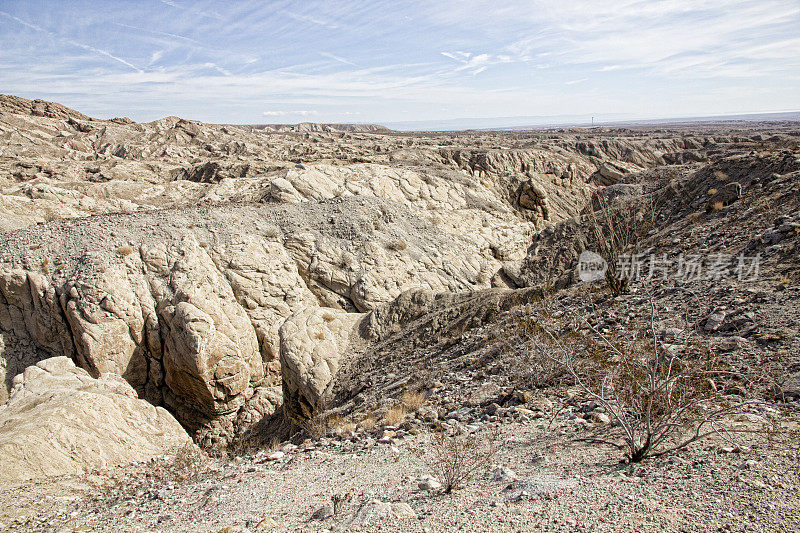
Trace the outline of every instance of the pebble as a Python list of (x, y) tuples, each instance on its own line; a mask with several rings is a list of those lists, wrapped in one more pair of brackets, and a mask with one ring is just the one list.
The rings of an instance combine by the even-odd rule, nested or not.
[(425, 475), (417, 478), (417, 485), (420, 490), (427, 491), (436, 491), (441, 489), (442, 485), (440, 481), (435, 477), (429, 475)]
[(282, 451), (276, 451), (269, 454), (266, 459), (269, 461), (278, 461), (284, 458), (286, 454)]
[(333, 503), (327, 503), (322, 506), (318, 508), (312, 513), (311, 518), (313, 520), (323, 520), (332, 517), (334, 513)]
[(492, 477), (491, 478), (493, 482), (499, 482), (506, 483), (514, 481), (518, 479), (518, 478), (514, 471), (506, 467), (502, 466), (498, 466), (492, 473)]

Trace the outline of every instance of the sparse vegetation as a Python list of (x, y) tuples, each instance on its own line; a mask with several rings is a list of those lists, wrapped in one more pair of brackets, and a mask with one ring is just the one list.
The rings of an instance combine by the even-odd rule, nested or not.
[(424, 405), (427, 400), (426, 393), (419, 391), (413, 391), (409, 390), (404, 392), (402, 399), (402, 405), (410, 412), (416, 412)]
[(374, 416), (370, 415), (366, 415), (358, 424), (358, 428), (359, 426), (362, 430), (369, 433), (369, 432), (373, 431), (377, 424), (377, 421)]
[(645, 198), (632, 202), (621, 205), (609, 203), (602, 199), (598, 199), (598, 208), (588, 212), (589, 237), (596, 248), (596, 252), (606, 261), (608, 267), (605, 277), (608, 287), (612, 294), (619, 295), (628, 290), (631, 279), (630, 273), (625, 271), (625, 266), (621, 256), (625, 254), (636, 254), (640, 240), (655, 226), (655, 209), (652, 199)]
[(386, 248), (393, 251), (402, 251), (407, 248), (407, 244), (404, 240), (400, 239), (392, 239), (386, 243)]
[(356, 424), (350, 417), (346, 417), (338, 414), (336, 414), (329, 417), (327, 421), (327, 432), (330, 432), (334, 434), (343, 436), (352, 435), (356, 429)]
[(126, 244), (118, 247), (118, 252), (121, 256), (125, 257), (133, 253), (134, 250), (132, 246)]
[(402, 422), (405, 417), (407, 413), (405, 405), (401, 403), (402, 404), (397, 404), (389, 408), (384, 415), (383, 419), (385, 424), (392, 426), (395, 426)]
[(314, 415), (303, 423), (302, 427), (306, 435), (313, 440), (317, 440), (325, 436), (329, 428), (329, 414), (323, 410), (319, 410), (313, 414)]
[(430, 467), (442, 484), (442, 490), (446, 494), (463, 487), (473, 477), (489, 468), (493, 459), (499, 451), (502, 443), (498, 432), (491, 432), (481, 437), (472, 434), (450, 435), (444, 432), (437, 432), (431, 436), (430, 447), (432, 455), (429, 460)]
[(520, 335), (524, 344), (520, 349), (529, 350), (531, 357), (557, 364), (588, 398), (598, 403), (613, 420), (625, 444), (626, 456), (631, 462), (638, 462), (648, 457), (668, 454), (714, 434), (729, 442), (737, 430), (725, 425), (726, 416), (743, 410), (751, 403), (725, 391), (724, 382), (725, 372), (715, 353), (696, 336), (690, 323), (685, 329), (687, 335), (681, 346), (666, 347), (657, 334), (657, 311), (651, 298), (650, 320), (646, 323), (633, 323), (612, 333), (602, 332), (581, 313), (547, 302), (527, 307)]

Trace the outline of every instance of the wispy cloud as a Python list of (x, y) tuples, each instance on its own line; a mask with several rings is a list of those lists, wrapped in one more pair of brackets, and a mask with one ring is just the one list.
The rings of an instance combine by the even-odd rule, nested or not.
[(467, 52), (458, 51), (454, 52), (439, 52), (444, 56), (454, 60), (461, 64), (454, 70), (459, 71), (466, 71), (474, 75), (484, 72), (489, 66), (501, 63), (508, 63), (512, 61), (511, 55), (494, 55), (486, 53), (477, 54), (477, 55)]
[(339, 56), (326, 52), (319, 52), (320, 55), (341, 63), (352, 66), (359, 66), (353, 62)]
[(195, 45), (202, 46), (202, 43), (194, 39), (181, 35), (152, 29), (144, 28), (118, 22), (113, 22), (114, 25), (120, 27), (145, 33), (167, 37), (174, 39), (191, 43)]
[(338, 29), (339, 27), (337, 24), (315, 17), (287, 11), (280, 12), (287, 17), (299, 22), (320, 26), (331, 29)]
[(194, 7), (188, 7), (175, 1), (171, 0), (159, 0), (162, 4), (178, 9), (186, 11), (193, 14), (212, 19), (220, 20), (224, 20), (224, 18), (221, 14), (214, 11), (208, 11), (195, 9)]
[(466, 0), (448, 3), (432, 2), (282, 0), (278, 5), (251, 1), (196, 0), (157, 0), (146, 10), (119, 0), (107, 0), (108, 9), (94, 10), (89, 0), (53, 3), (45, 17), (27, 2), (3, 2), (0, 29), (0, 84), (6, 92), (61, 101), (100, 116), (125, 114), (141, 120), (172, 114), (226, 123), (256, 121), (264, 116), (313, 119), (329, 123), (357, 113), (367, 121), (410, 120), (440, 118), (616, 112), (650, 115), (718, 113), (800, 108), (800, 36), (800, 4), (795, 0), (628, 0), (606, 3), (584, 0), (557, 3), (547, 0)]
[(212, 69), (217, 72), (224, 75), (225, 76), (232, 76), (231, 72), (211, 62), (206, 62), (201, 66), (206, 67)]
[(316, 115), (319, 113), (314, 110), (296, 110), (294, 111), (265, 111), (261, 113), (265, 116), (277, 117), (290, 116), (297, 116), (306, 117)]
[[(523, 37), (510, 44), (507, 49), (518, 58), (532, 59), (536, 53), (546, 49), (558, 56), (562, 64), (596, 64), (596, 70), (605, 72), (634, 68), (649, 70), (654, 73), (692, 76), (749, 77), (788, 66), (797, 67), (800, 50), (792, 39), (780, 39), (800, 18), (800, 4), (785, 0), (719, 0), (712, 2), (695, 2), (676, 0), (652, 2), (633, 1), (623, 4), (599, 4), (585, 0), (576, 0), (556, 9), (550, 6), (542, 11), (543, 29), (536, 35)], [(756, 55), (754, 47), (766, 42), (764, 54)], [(744, 64), (762, 63), (753, 71)]]
[(6, 12), (0, 11), (0, 15), (9, 18), (26, 27), (35, 31), (43, 33), (51, 37), (76, 47), (86, 50), (113, 60), (133, 69), (133, 70), (141, 72), (139, 68), (129, 62), (106, 51), (71, 39), (60, 37), (49, 31), (37, 25), (25, 21)]

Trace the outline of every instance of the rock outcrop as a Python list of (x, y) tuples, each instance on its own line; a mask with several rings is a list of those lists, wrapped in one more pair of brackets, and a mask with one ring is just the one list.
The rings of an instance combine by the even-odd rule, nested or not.
[(132, 387), (116, 373), (103, 374), (96, 380), (66, 357), (56, 357), (41, 361), (17, 376), (8, 402), (0, 409), (0, 478), (4, 484), (12, 484), (43, 476), (84, 473), (94, 469), (142, 461), (191, 444), (189, 436), (169, 412), (138, 398)]
[(281, 348), (281, 362), (283, 379), (284, 411), (292, 420), (301, 421), (311, 418), (315, 412), (324, 407), (325, 396), (342, 364), (342, 358), (346, 356), (351, 343), (356, 342), (357, 326), (364, 315), (353, 313), (348, 313), (327, 308), (306, 308), (292, 315), (280, 328)]

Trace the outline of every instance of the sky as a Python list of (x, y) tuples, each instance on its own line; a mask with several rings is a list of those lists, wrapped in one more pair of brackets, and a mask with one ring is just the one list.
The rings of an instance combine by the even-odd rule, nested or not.
[(524, 117), (565, 122), (595, 120), (661, 118), (800, 110), (800, 0), (747, 0), (519, 1), (513, 0), (411, 1), (236, 1), (142, 0), (132, 1), (0, 0), (0, 93), (53, 100), (100, 119), (123, 115), (144, 122), (170, 115), (216, 123), (282, 123), (311, 122), (409, 124), (487, 117)]

